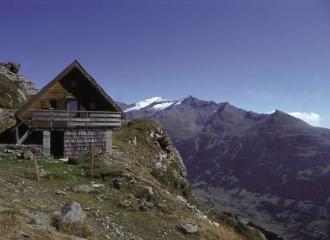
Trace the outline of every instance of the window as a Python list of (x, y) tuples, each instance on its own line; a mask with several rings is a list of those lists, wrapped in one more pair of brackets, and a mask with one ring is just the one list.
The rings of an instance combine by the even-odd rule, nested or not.
[(96, 103), (95, 102), (91, 102), (90, 105), (90, 110), (96, 110)]
[(49, 104), (51, 109), (57, 109), (58, 107), (58, 101), (56, 100), (49, 100)]
[(77, 86), (77, 81), (75, 80), (71, 80), (71, 88), (76, 88)]
[(41, 108), (44, 109), (57, 109), (58, 107), (58, 101), (54, 99), (45, 99), (41, 100)]

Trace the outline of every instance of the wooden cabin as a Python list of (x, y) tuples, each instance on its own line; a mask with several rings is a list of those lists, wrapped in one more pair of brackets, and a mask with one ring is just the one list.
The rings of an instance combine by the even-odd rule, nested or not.
[[(42, 131), (43, 138), (44, 156), (67, 156), (85, 154), (92, 148), (96, 147), (111, 152), (112, 146), (112, 131), (121, 129), (121, 120), (126, 116), (116, 104), (96, 82), (82, 67), (77, 61), (74, 61), (55, 78), (50, 82), (24, 105), (15, 113), (19, 123), (14, 127), (16, 143), (21, 145), (31, 132)], [(27, 130), (23, 135), (19, 129), (24, 125)]]

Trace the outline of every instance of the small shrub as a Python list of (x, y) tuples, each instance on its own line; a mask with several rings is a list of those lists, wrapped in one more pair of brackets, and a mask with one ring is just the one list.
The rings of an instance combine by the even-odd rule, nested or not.
[(47, 180), (59, 179), (60, 178), (59, 174), (55, 173), (52, 173), (48, 174), (41, 178)]
[(150, 202), (151, 201), (156, 199), (154, 195), (150, 193), (148, 189), (146, 188), (138, 188), (140, 189), (135, 189), (133, 193), (133, 195), (137, 198), (143, 198), (148, 201)]
[(60, 217), (57, 215), (55, 215), (52, 220), (53, 220), (52, 224), (51, 225), (56, 228), (57, 231), (59, 232), (63, 232), (63, 231), (65, 227), (61, 220), (60, 221)]
[(174, 161), (176, 162), (171, 162), (170, 165), (170, 169), (173, 170), (178, 170), (180, 167), (178, 163), (179, 162)]
[(117, 177), (121, 177), (123, 173), (123, 171), (122, 170), (108, 169), (110, 170), (100, 172), (100, 175), (103, 181), (104, 181), (106, 177), (112, 177), (110, 178)]
[(194, 195), (188, 183), (185, 182), (178, 179), (168, 167), (167, 171), (162, 171), (158, 169), (153, 168), (150, 173), (156, 179), (167, 187), (168, 187), (171, 192), (176, 192), (181, 195), (183, 195), (186, 199), (192, 203), (197, 203), (197, 200)]
[(248, 224), (248, 225), (253, 227), (257, 229), (263, 233), (266, 237), (269, 240), (283, 240), (285, 239), (275, 233), (268, 230), (262, 227), (257, 225), (252, 222), (251, 222), (249, 223)]
[[(46, 174), (44, 176), (39, 176), (40, 180), (49, 180), (58, 179), (60, 178), (59, 174), (55, 173), (50, 173)], [(29, 171), (31, 172), (26, 172), (24, 173), (24, 177), (32, 180), (38, 181), (38, 176), (36, 172), (34, 171)], [(40, 175), (40, 173), (38, 174)]]
[(116, 189), (120, 190), (121, 186), (121, 183), (119, 179), (115, 179), (113, 182), (113, 187)]

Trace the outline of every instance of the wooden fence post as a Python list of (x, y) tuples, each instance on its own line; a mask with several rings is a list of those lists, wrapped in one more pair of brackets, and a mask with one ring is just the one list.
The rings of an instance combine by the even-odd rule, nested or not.
[(38, 182), (40, 182), (39, 172), (38, 168), (37, 161), (36, 157), (34, 157), (36, 170), (37, 176), (38, 178)]
[(135, 152), (133, 155), (132, 165), (132, 169), (134, 169), (135, 159)]
[(91, 173), (90, 174), (92, 178), (93, 164), (93, 148), (91, 151)]

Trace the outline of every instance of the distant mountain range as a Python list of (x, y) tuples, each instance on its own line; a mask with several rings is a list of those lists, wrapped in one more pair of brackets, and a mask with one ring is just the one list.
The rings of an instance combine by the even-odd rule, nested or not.
[[(298, 213), (288, 215), (291, 221), (302, 222), (306, 225), (323, 218), (329, 225), (328, 216), (330, 212), (330, 165), (330, 129), (314, 127), (299, 119), (278, 110), (270, 114), (259, 114), (234, 107), (227, 102), (223, 103), (216, 103), (212, 101), (205, 101), (189, 96), (188, 98), (172, 101), (158, 97), (139, 102), (129, 105), (118, 103), (129, 119), (138, 118), (147, 118), (157, 120), (167, 131), (174, 145), (180, 153), (188, 171), (188, 179), (193, 186), (205, 189), (212, 187), (229, 191), (235, 189), (239, 191), (245, 190), (256, 194), (273, 196), (294, 201), (306, 201), (314, 206), (304, 209), (300, 209)], [(281, 211), (285, 212), (286, 202), (280, 204), (276, 215), (280, 216)], [(307, 239), (298, 234), (294, 239)], [(298, 207), (292, 206), (293, 211), (298, 211)], [(306, 214), (311, 216), (305, 219)], [(263, 210), (267, 209), (268, 204)]]

